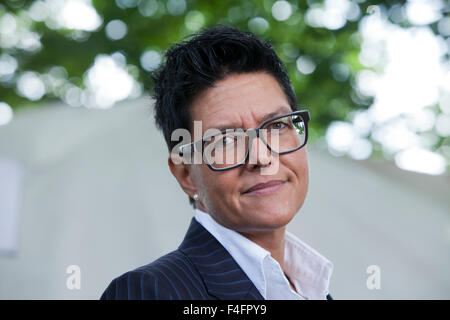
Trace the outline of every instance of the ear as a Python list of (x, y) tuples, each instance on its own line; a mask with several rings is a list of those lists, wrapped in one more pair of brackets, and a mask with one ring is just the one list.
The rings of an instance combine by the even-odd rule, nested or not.
[(183, 190), (187, 194), (192, 198), (195, 193), (199, 193), (192, 179), (191, 174), (191, 168), (189, 164), (185, 164), (180, 156), (176, 154), (171, 154), (168, 158), (168, 164), (171, 172), (178, 182)]

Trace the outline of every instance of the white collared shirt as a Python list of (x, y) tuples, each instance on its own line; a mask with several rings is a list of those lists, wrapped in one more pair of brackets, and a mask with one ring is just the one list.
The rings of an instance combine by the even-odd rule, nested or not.
[[(279, 263), (271, 257), (270, 252), (238, 233), (219, 224), (208, 214), (196, 208), (195, 213), (195, 219), (219, 241), (231, 255), (266, 300), (325, 300), (329, 289), (329, 282), (333, 269), (333, 264), (326, 258), (291, 233), (286, 231), (285, 239), (284, 274)], [(285, 274), (289, 277), (297, 292), (292, 290)]]

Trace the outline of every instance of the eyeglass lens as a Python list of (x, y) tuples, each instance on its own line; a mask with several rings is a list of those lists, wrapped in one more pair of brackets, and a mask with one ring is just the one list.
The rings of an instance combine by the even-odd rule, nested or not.
[(230, 130), (225, 133), (211, 137), (208, 141), (205, 141), (203, 157), (207, 164), (217, 169), (224, 169), (235, 166), (244, 162), (247, 156), (249, 149), (249, 145), (253, 145), (252, 148), (256, 147), (255, 143), (261, 143), (261, 141), (266, 145), (275, 153), (286, 153), (300, 148), (305, 144), (306, 136), (306, 127), (305, 122), (300, 115), (289, 115), (269, 122), (262, 127), (259, 131), (260, 140), (256, 140), (243, 130)]

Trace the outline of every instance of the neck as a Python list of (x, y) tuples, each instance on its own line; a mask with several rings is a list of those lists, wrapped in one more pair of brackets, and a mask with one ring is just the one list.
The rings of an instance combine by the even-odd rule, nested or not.
[(273, 230), (267, 231), (261, 231), (250, 233), (240, 233), (245, 237), (257, 244), (266, 250), (270, 252), (271, 256), (278, 262), (284, 271), (284, 258), (285, 236), (285, 227), (284, 227)]

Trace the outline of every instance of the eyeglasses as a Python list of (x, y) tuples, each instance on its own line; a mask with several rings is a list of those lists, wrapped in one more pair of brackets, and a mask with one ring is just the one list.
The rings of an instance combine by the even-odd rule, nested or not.
[(179, 155), (182, 156), (196, 152), (201, 153), (203, 159), (210, 169), (217, 171), (221, 171), (231, 169), (242, 165), (248, 161), (254, 138), (258, 138), (263, 142), (270, 152), (281, 155), (298, 150), (306, 144), (308, 136), (307, 124), (310, 119), (309, 111), (305, 110), (301, 110), (282, 115), (266, 120), (258, 127), (254, 129), (228, 129), (208, 136), (188, 144), (179, 147)]

